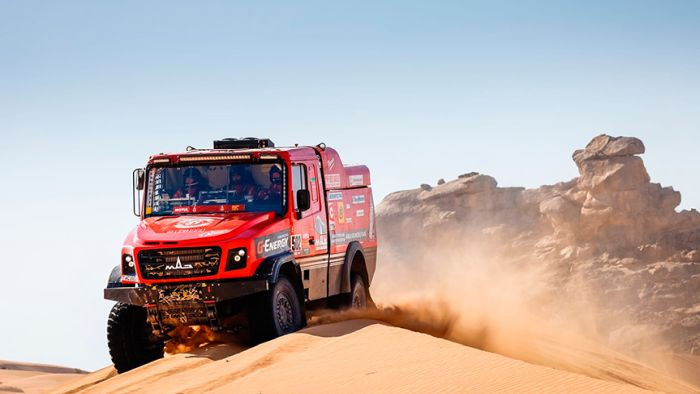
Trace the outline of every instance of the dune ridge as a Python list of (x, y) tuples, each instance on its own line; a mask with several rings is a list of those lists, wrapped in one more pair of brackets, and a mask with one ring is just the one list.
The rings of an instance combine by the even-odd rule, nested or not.
[[(103, 380), (106, 370), (55, 389), (54, 393), (95, 392), (179, 392), (186, 393), (215, 392), (340, 392), (490, 392), (495, 391), (520, 392), (646, 392), (642, 389), (628, 384), (607, 381), (536, 365), (479, 350), (432, 336), (364, 319), (353, 319), (318, 325), (247, 349), (235, 344), (202, 347), (191, 352), (172, 355), (132, 371)], [(345, 319), (351, 316), (339, 315), (333, 319)]]
[[(454, 312), (444, 301), (421, 299), (375, 309), (334, 312), (327, 311), (319, 313), (310, 319), (310, 325), (318, 325), (340, 322), (350, 319), (371, 319), (395, 326), (449, 340), (473, 348), (505, 356), (510, 358), (607, 381), (628, 384), (649, 390), (669, 392), (700, 392), (700, 386), (681, 378), (679, 374), (670, 373), (644, 364), (630, 357), (615, 351), (602, 344), (583, 337), (576, 337), (572, 335), (563, 336), (551, 331), (544, 330), (544, 325), (509, 328), (500, 327), (487, 320), (475, 321), (467, 319)], [(698, 365), (698, 360), (692, 360), (685, 364), (692, 368)]]
[(55, 386), (70, 381), (87, 374), (88, 372), (78, 369), (45, 364), (40, 364), (0, 360), (0, 392), (29, 393), (43, 392), (48, 387)]

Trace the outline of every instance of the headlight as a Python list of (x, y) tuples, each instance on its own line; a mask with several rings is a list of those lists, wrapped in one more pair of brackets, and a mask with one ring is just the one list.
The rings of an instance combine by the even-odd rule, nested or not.
[(135, 268), (135, 263), (132, 255), (127, 254), (122, 255), (122, 275), (127, 276), (134, 276), (136, 275)]
[(237, 248), (229, 250), (226, 263), (226, 271), (240, 269), (245, 267), (247, 259), (247, 253), (245, 248)]

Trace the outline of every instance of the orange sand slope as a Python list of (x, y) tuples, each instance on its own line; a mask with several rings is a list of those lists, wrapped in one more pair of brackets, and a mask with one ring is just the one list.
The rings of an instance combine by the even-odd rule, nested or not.
[(174, 355), (121, 375), (115, 375), (113, 368), (106, 368), (60, 387), (54, 392), (177, 392), (190, 393), (210, 391), (231, 392), (305, 392), (494, 392), (645, 392), (639, 388), (621, 383), (603, 381), (577, 374), (531, 364), (475, 349), (445, 340), (368, 320), (352, 320), (307, 328), (301, 332), (279, 338), (249, 349), (232, 345), (220, 345), (199, 349), (195, 352)]
[(86, 372), (77, 369), (48, 365), (4, 361), (0, 360), (0, 392), (24, 392), (29, 393), (42, 392), (47, 388), (63, 384), (69, 381), (74, 381), (81, 376), (85, 376)]

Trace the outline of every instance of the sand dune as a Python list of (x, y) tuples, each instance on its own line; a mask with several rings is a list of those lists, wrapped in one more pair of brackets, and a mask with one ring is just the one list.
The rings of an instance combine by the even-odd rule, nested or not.
[[(171, 392), (194, 393), (209, 391), (226, 392), (405, 392), (644, 392), (641, 388), (628, 384), (597, 379), (579, 374), (532, 364), (476, 349), (446, 340), (369, 320), (349, 320), (308, 328), (298, 333), (285, 336), (248, 349), (235, 345), (217, 345), (201, 348), (189, 353), (176, 354), (124, 374), (116, 375), (112, 368), (106, 368), (64, 385), (53, 391), (59, 393), (90, 392)], [(690, 387), (679, 385), (671, 389), (685, 388), (689, 391)]]
[(88, 373), (77, 369), (50, 365), (26, 363), (4, 361), (0, 360), (0, 392), (21, 392), (32, 393), (45, 391), (47, 388), (56, 386), (75, 379)]

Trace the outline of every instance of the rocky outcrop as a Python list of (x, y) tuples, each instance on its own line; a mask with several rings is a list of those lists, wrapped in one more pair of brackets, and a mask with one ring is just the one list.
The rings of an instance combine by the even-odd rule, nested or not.
[(575, 186), (568, 194), (580, 204), (580, 224), (577, 235), (580, 239), (599, 242), (612, 241), (623, 247), (628, 247), (651, 240), (657, 236), (657, 232), (666, 230), (676, 217), (675, 209), (680, 203), (680, 194), (670, 187), (664, 188), (657, 184), (652, 184), (641, 158), (635, 155), (644, 153), (644, 145), (639, 139), (626, 137), (615, 138), (605, 135), (600, 135), (592, 140), (584, 150), (578, 150), (572, 156), (579, 169), (580, 175)]
[[(696, 210), (676, 212), (682, 196), (672, 188), (652, 183), (640, 155), (645, 152), (645, 145), (638, 138), (598, 135), (583, 149), (573, 152), (573, 159), (581, 175), (573, 180), (535, 189), (500, 188), (493, 177), (476, 173), (463, 174), (454, 180), (391, 194), (378, 206), (377, 217), (386, 249), (396, 245), (417, 251), (435, 242), (434, 234), (444, 234), (454, 248), (468, 241), (490, 246), (514, 264), (554, 267), (550, 278), (553, 291), (567, 291), (567, 283), (577, 283), (570, 289), (571, 297), (583, 295), (602, 310), (599, 329), (611, 338), (630, 338), (630, 324), (644, 325), (671, 343), (674, 350), (700, 354), (700, 214)], [(629, 316), (628, 323), (615, 326), (607, 317), (621, 314)]]

